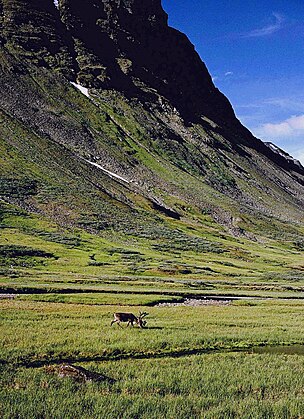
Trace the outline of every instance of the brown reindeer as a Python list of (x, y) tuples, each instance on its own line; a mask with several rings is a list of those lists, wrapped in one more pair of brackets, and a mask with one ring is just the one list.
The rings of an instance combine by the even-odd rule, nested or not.
[(139, 316), (137, 317), (132, 313), (114, 313), (114, 318), (111, 323), (112, 327), (113, 323), (117, 323), (120, 327), (122, 327), (120, 323), (123, 322), (127, 322), (127, 328), (130, 324), (133, 328), (135, 322), (140, 328), (142, 328), (146, 325), (146, 321), (142, 319), (149, 314), (145, 312), (139, 312)]

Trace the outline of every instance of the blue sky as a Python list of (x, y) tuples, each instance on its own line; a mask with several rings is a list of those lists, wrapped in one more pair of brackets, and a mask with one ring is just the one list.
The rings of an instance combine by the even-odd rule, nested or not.
[(257, 136), (265, 141), (271, 141), (297, 158), (304, 164), (304, 0), (253, 0), (249, 1), (239, 0), (163, 0), (162, 5), (169, 15), (169, 24), (187, 34), (210, 71), (215, 84), (230, 100), (239, 119)]

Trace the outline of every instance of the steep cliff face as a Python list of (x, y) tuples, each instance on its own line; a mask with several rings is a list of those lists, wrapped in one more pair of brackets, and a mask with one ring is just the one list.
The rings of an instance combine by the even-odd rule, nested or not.
[(1, 34), (11, 48), (23, 58), (27, 58), (39, 65), (45, 65), (59, 69), (72, 80), (77, 80), (87, 87), (104, 88), (113, 88), (151, 103), (159, 103), (159, 95), (167, 99), (181, 114), (186, 121), (194, 122), (204, 116), (224, 125), (228, 123), (238, 125), (231, 106), (226, 98), (216, 89), (206, 68), (186, 36), (167, 25), (167, 15), (162, 8), (160, 0), (150, 1), (95, 1), (59, 0), (59, 11), (51, 0), (42, 1), (1, 0), (2, 27)]
[(117, 59), (119, 55), (116, 44), (112, 38), (112, 34), (109, 25), (103, 29), (104, 22), (108, 21), (106, 10), (105, 3), (89, 0), (84, 9), (83, 2), (79, 1), (62, 0), (59, 4), (60, 12), (62, 20), (66, 27), (69, 34), (73, 40), (73, 44), (78, 66), (77, 76), (76, 77), (77, 81), (87, 87), (104, 88), (119, 88), (127, 90), (130, 86), (131, 81), (121, 71), (117, 62)]
[(81, 70), (79, 80), (89, 86), (95, 86), (97, 79), (102, 87), (109, 87), (118, 88), (149, 101), (157, 101), (159, 95), (165, 97), (182, 115), (188, 121), (196, 121), (203, 115), (222, 124), (237, 123), (231, 106), (226, 98), (216, 89), (204, 64), (185, 35), (167, 26), (167, 15), (162, 8), (160, 0), (150, 1), (118, 1), (86, 2), (85, 11), (81, 1), (61, 0), (59, 3), (62, 19), (74, 39)]
[(211, 122), (217, 125), (220, 133), (234, 145), (242, 144), (257, 150), (287, 170), (302, 171), (290, 160), (286, 160), (252, 136), (250, 132), (238, 121), (228, 100), (214, 85), (206, 67), (185, 35), (167, 25), (167, 15), (162, 8), (160, 0), (101, 0), (97, 1), (91, 0), (84, 2), (80, 0), (59, 0), (57, 8), (52, 0), (41, 1), (37, 0), (0, 0), (1, 25), (0, 40), (16, 55), (33, 64), (58, 70), (70, 80), (75, 81), (88, 88), (115, 90), (124, 94), (128, 99), (137, 98), (151, 110), (156, 109), (164, 113), (165, 107), (170, 114), (178, 113), (187, 124), (198, 123), (207, 126)]

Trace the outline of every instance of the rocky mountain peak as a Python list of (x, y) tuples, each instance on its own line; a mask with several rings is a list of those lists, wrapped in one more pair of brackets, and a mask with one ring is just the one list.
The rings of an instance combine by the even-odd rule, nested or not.
[[(163, 26), (167, 25), (168, 16), (163, 9), (160, 0), (114, 0), (116, 1), (103, 0), (102, 2), (107, 13), (109, 21), (115, 12), (119, 18), (123, 18), (128, 15), (126, 14), (135, 15), (137, 24), (143, 23), (152, 26), (159, 25), (157, 26), (164, 25)], [(134, 18), (133, 20), (133, 28), (135, 25)], [(131, 24), (132, 19), (130, 19)]]
[(15, 47), (15, 52), (34, 63), (58, 69), (74, 81), (78, 80), (84, 87), (113, 88), (148, 102), (159, 103), (159, 96), (163, 97), (171, 103), (172, 107), (177, 109), (185, 120), (193, 121), (205, 116), (222, 124), (236, 122), (232, 108), (227, 99), (216, 89), (206, 68), (187, 37), (167, 24), (167, 15), (163, 9), (160, 0), (89, 0), (85, 2), (78, 0), (58, 0), (58, 9), (52, 0), (39, 1), (11, 0), (1, 0), (0, 5), (3, 23), (1, 33), (7, 44)]
[(129, 99), (137, 99), (149, 109), (156, 109), (164, 115), (177, 115), (188, 125), (196, 123), (215, 129), (235, 146), (240, 144), (256, 149), (282, 167), (299, 171), (299, 167), (274, 151), (258, 140), (238, 121), (228, 100), (214, 85), (206, 67), (188, 38), (182, 33), (168, 26), (168, 17), (159, 0), (78, 0), (0, 0), (0, 41), (17, 57), (21, 57), (22, 61), (56, 70), (72, 81), (90, 89), (115, 91)]

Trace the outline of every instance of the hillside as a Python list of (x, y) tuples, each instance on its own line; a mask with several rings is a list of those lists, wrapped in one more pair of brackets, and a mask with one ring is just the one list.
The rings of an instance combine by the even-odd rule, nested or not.
[[(193, 286), (199, 289), (232, 289), (234, 285), (247, 292), (247, 286), (238, 282), (262, 280), (262, 287), (276, 289), (274, 278), (302, 280), (304, 169), (300, 164), (257, 139), (238, 121), (228, 100), (214, 85), (206, 67), (185, 35), (167, 25), (167, 16), (158, 0), (137, 0), (89, 2), (59, 0), (58, 9), (52, 1), (0, 0), (0, 105), (1, 171), (0, 186), (3, 241), (1, 246), (3, 285), (4, 289), (18, 289), (67, 282), (107, 288), (104, 278), (119, 278), (123, 276), (151, 279), (151, 290), (160, 277), (166, 292), (187, 290)], [(299, 284), (290, 288), (295, 292), (303, 290)], [(37, 252), (49, 252), (49, 257)]]

